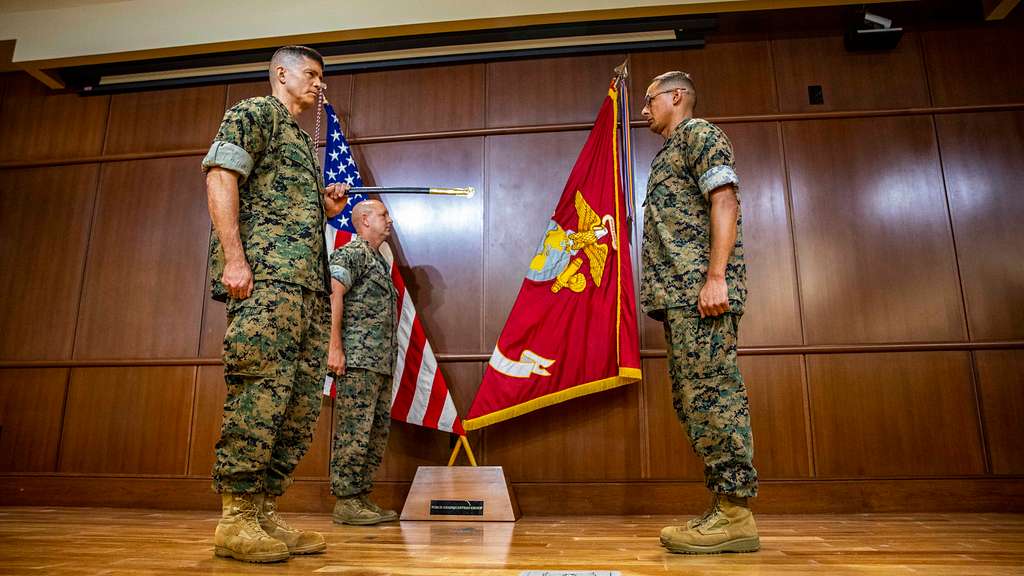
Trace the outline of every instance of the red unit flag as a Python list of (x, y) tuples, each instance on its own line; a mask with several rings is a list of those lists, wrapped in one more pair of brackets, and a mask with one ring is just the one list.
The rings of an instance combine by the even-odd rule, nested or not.
[(618, 82), (612, 85), (587, 140), (573, 168), (541, 242), (531, 260), (516, 301), (497, 342), (473, 404), (463, 424), (466, 430), (476, 429), (570, 399), (638, 381), (641, 377), (636, 309), (630, 245), (632, 227), (627, 224), (627, 208), (621, 186)]

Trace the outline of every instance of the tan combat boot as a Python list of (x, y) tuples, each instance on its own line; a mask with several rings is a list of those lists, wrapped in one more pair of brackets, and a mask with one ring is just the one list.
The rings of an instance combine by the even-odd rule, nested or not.
[(259, 520), (259, 509), (255, 501), (255, 495), (223, 493), (222, 498), (222, 517), (215, 530), (215, 556), (226, 557), (249, 562), (275, 562), (289, 559), (289, 552), (286, 544), (268, 535), (261, 526)]
[(370, 525), (377, 524), (384, 521), (380, 514), (368, 508), (363, 502), (359, 495), (347, 497), (338, 498), (332, 514), (333, 522), (337, 524), (362, 525)]
[(360, 495), (359, 497), (365, 507), (381, 516), (381, 522), (386, 522), (393, 521), (398, 519), (398, 515), (395, 510), (385, 509), (382, 508), (370, 499), (369, 492)]
[(712, 493), (712, 498), (708, 507), (701, 515), (691, 519), (686, 524), (686, 529), (691, 529), (703, 522), (708, 516), (714, 513), (719, 497), (717, 493)]
[(304, 531), (292, 527), (278, 514), (276, 504), (276, 497), (271, 495), (260, 495), (258, 501), (261, 505), (259, 520), (261, 526), (269, 536), (285, 543), (289, 552), (298, 555), (322, 553), (326, 548), (326, 542), (322, 534), (312, 531)]
[(689, 554), (712, 554), (728, 552), (756, 552), (759, 548), (759, 538), (755, 522), (749, 508), (735, 504), (722, 495), (716, 499), (712, 510), (692, 526), (672, 526), (664, 528), (661, 533), (661, 542), (670, 552)]

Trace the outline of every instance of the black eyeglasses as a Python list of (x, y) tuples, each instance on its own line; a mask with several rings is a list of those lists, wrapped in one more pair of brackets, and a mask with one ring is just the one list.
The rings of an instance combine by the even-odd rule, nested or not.
[(644, 100), (645, 104), (645, 108), (649, 107), (653, 99), (660, 95), (678, 90), (686, 91), (686, 88), (676, 88), (660, 91), (650, 95), (645, 95)]

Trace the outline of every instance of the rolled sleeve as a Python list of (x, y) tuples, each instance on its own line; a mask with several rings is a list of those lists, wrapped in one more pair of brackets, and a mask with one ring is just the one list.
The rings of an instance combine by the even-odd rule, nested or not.
[(224, 168), (240, 174), (242, 182), (249, 176), (254, 166), (254, 160), (246, 150), (239, 146), (228, 142), (218, 140), (214, 141), (202, 162), (203, 173), (214, 167)]
[(332, 264), (329, 266), (331, 277), (344, 285), (346, 290), (350, 290), (353, 284), (353, 280), (352, 275), (346, 267), (336, 264)]
[(739, 178), (735, 171), (731, 166), (725, 165), (718, 165), (710, 168), (699, 178), (698, 185), (705, 201), (709, 201), (709, 196), (712, 191), (722, 186), (731, 184), (737, 187), (739, 186)]

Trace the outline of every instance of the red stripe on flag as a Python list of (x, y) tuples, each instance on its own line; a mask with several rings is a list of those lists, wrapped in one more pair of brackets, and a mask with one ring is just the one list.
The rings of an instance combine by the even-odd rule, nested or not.
[(424, 426), (432, 428), (438, 428), (438, 422), (443, 410), (445, 402), (448, 396), (448, 391), (442, 378), (439, 367), (435, 372), (431, 385), (431, 389), (429, 401), (423, 422)]
[(425, 335), (418, 319), (414, 319), (410, 341), (406, 354), (404, 367), (399, 384), (399, 388), (392, 407), (392, 418), (407, 421), (408, 415), (416, 390), (416, 384), (423, 358), (423, 344)]
[(335, 238), (334, 249), (339, 248), (350, 242), (353, 235), (347, 231), (337, 230)]

